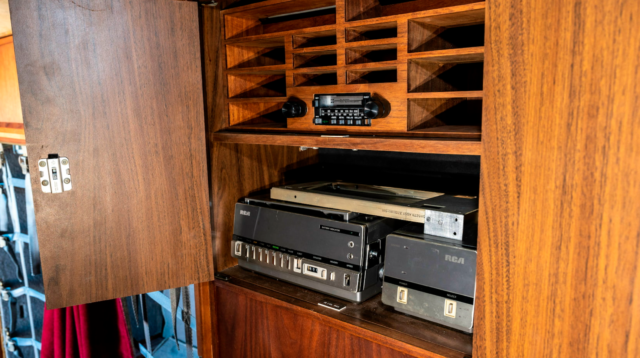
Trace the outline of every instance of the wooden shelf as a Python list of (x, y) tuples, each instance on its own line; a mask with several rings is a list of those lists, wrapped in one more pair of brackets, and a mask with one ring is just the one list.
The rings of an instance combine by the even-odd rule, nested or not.
[(477, 47), (473, 47), (457, 49), (440, 50), (436, 51), (420, 52), (408, 53), (406, 56), (407, 59), (423, 59), (434, 62), (447, 63), (467, 63), (480, 62), (484, 61), (484, 46)]
[(281, 73), (289, 69), (289, 65), (283, 64), (279, 65), (256, 67), (251, 67), (235, 69), (228, 69), (224, 71), (228, 74), (270, 74)]
[(286, 97), (269, 97), (267, 98), (228, 98), (225, 100), (229, 103), (239, 103), (258, 102), (264, 103), (267, 102), (286, 102), (288, 98)]
[[(310, 313), (324, 316), (324, 319), (333, 320), (351, 330), (366, 330), (371, 334), (394, 339), (426, 351), (424, 354), (432, 353), (445, 357), (455, 357), (462, 358), (472, 353), (473, 335), (467, 334), (433, 323), (397, 312), (390, 307), (383, 305), (379, 295), (359, 304), (349, 303), (326, 295), (254, 273), (235, 266), (221, 272), (231, 277), (227, 283), (218, 279), (215, 283), (229, 289), (246, 290), (245, 293), (262, 295), (306, 310)], [(341, 302), (348, 307), (339, 312), (317, 305), (324, 299)]]
[(408, 132), (415, 135), (423, 135), (442, 136), (463, 138), (476, 139), (481, 139), (481, 126), (448, 125), (444, 126), (410, 130), (412, 131)]
[[(470, 155), (477, 156), (481, 155), (482, 142), (477, 139), (424, 138), (416, 137), (360, 136), (325, 133), (321, 134), (257, 133), (238, 132), (231, 130), (217, 132), (213, 135), (214, 141), (222, 143), (253, 144), (306, 147), (382, 151), (440, 154)], [(416, 135), (421, 134), (416, 131)]]

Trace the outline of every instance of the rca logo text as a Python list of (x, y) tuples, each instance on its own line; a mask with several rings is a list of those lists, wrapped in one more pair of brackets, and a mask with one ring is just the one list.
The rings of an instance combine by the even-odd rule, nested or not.
[(447, 255), (445, 255), (445, 261), (447, 261), (460, 264), (464, 264), (464, 258), (459, 258), (455, 256)]

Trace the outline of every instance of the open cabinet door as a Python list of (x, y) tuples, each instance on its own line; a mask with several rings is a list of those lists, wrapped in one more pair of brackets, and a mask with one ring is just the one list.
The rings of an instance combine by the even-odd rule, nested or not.
[[(56, 308), (110, 299), (213, 280), (212, 247), (211, 243), (198, 11), (196, 3), (167, 0), (10, 0), (10, 7), (36, 214), (48, 308)], [(38, 160), (58, 155), (62, 177), (66, 174), (62, 158), (68, 158), (71, 189), (58, 193), (44, 193)], [(44, 172), (52, 176), (52, 166), (46, 166)], [(50, 177), (49, 189), (54, 189), (55, 179)]]

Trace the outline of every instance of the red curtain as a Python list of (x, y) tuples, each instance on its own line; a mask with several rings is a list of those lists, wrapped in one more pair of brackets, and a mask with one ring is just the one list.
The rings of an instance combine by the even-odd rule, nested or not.
[(45, 309), (42, 336), (42, 345), (41, 358), (134, 358), (121, 300), (111, 300), (95, 303), (52, 310)]

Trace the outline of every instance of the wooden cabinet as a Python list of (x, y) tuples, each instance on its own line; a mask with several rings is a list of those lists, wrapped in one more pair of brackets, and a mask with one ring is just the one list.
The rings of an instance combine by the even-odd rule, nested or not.
[[(54, 308), (203, 282), (197, 286), (198, 342), (202, 357), (318, 355), (465, 357), (566, 356), (639, 356), (640, 300), (634, 298), (638, 290), (640, 214), (638, 126), (634, 121), (640, 102), (640, 39), (634, 22), (640, 15), (640, 5), (619, 1), (411, 0), (308, 0), (222, 1), (215, 7), (174, 0), (88, 0), (71, 2), (11, 1), (19, 79), (31, 170), (37, 172), (37, 160), (55, 154), (69, 158), (75, 187), (64, 194), (43, 194), (37, 175), (32, 177), (48, 307)], [(321, 295), (239, 269), (230, 252), (234, 205), (241, 197), (265, 191), (275, 185), (318, 178), (358, 180), (430, 190), (438, 177), (450, 186), (474, 187), (481, 199), (475, 334), (468, 335), (395, 312), (373, 300), (338, 313), (316, 306)], [(390, 98), (395, 111), (388, 121), (369, 129), (323, 128), (278, 116), (278, 109), (291, 95), (307, 100), (315, 91), (377, 91)], [(335, 10), (279, 22), (267, 20), (291, 12), (335, 6)], [(441, 175), (453, 167), (458, 179)], [(381, 167), (400, 175), (385, 175)], [(404, 153), (390, 160), (387, 153)]]

